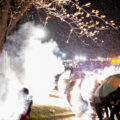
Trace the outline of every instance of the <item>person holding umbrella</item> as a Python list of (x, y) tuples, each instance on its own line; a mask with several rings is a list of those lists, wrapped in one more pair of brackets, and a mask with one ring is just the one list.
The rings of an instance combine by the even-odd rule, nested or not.
[[(104, 116), (104, 114), (105, 112), (107, 116), (110, 120), (114, 120), (114, 116), (115, 114), (118, 119), (120, 118), (119, 111), (120, 113), (120, 109), (117, 108), (120, 108), (120, 74), (116, 74), (114, 75), (113, 75), (105, 79), (104, 82), (96, 89), (93, 99), (94, 97), (94, 102), (93, 100), (95, 110), (97, 115), (99, 119), (99, 120), (103, 120)], [(108, 115), (108, 108), (110, 111), (110, 115)]]

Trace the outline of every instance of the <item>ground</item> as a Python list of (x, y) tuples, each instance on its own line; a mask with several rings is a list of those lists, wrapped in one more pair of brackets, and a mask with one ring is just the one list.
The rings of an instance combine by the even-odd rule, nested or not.
[(34, 105), (33, 104), (32, 109), (30, 116), (26, 119), (29, 120), (59, 120), (67, 118), (74, 116), (74, 114), (67, 108), (55, 106), (45, 105)]

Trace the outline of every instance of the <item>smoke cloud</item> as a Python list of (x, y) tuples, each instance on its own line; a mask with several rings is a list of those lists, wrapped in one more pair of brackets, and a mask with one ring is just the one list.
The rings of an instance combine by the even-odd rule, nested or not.
[[(31, 29), (32, 34), (29, 37), (28, 44), (27, 48), (25, 52), (25, 60), (24, 65), (25, 73), (24, 84), (29, 88), (31, 92), (34, 96), (34, 103), (39, 104), (46, 104), (44, 103), (48, 101), (48, 98), (47, 98), (49, 94), (53, 88), (54, 84), (54, 79), (55, 75), (64, 71), (64, 68), (62, 64), (62, 61), (58, 60), (56, 56), (54, 54), (55, 49), (59, 49), (56, 43), (52, 39), (47, 43), (46, 41), (43, 45), (43, 43), (40, 39), (41, 32), (41, 28), (37, 27), (36, 28), (33, 24), (30, 29)], [(49, 102), (48, 104), (50, 104)]]
[(28, 88), (33, 96), (34, 102), (34, 103), (39, 104), (40, 104), (44, 101), (45, 103), (46, 98), (52, 89), (54, 84), (54, 79), (55, 75), (64, 71), (64, 66), (62, 65), (62, 61), (57, 59), (57, 58), (54, 54), (56, 50), (59, 50), (57, 43), (50, 39), (49, 42), (43, 42), (43, 39), (41, 38), (45, 37), (45, 29), (41, 26), (35, 25), (34, 23), (28, 22), (21, 26), (19, 30), (12, 35), (10, 36), (8, 36), (7, 41), (5, 45), (5, 50), (7, 51), (8, 55), (10, 58), (10, 66), (12, 70), (20, 81), (21, 81), (22, 85)]
[[(20, 95), (20, 92), (23, 87), (27, 87), (32, 95), (34, 104), (51, 104), (49, 103), (48, 102), (48, 96), (52, 89), (53, 89), (54, 83), (54, 78), (57, 73), (60, 73), (64, 71), (64, 68), (62, 64), (62, 61), (58, 60), (56, 56), (54, 54), (55, 49), (59, 49), (56, 43), (52, 39), (48, 42), (43, 42), (42, 37), (46, 36), (43, 30), (44, 28), (41, 26), (37, 26), (33, 23), (29, 22), (21, 26), (19, 30), (15, 32), (11, 35), (7, 37), (7, 40), (5, 44), (4, 49), (6, 51), (7, 55), (8, 56), (4, 55), (3, 60), (0, 64), (5, 64), (5, 68), (4, 69), (0, 75), (0, 119), (5, 120), (18, 120), (20, 116), (20, 114), (24, 111), (25, 103), (23, 96)], [(7, 69), (11, 69), (7, 72), (3, 72), (9, 70)]]
[[(24, 102), (23, 97), (19, 98), (20, 94), (19, 96), (20, 91), (23, 87), (27, 87), (30, 91), (30, 92), (33, 96), (33, 100), (34, 104), (49, 104), (48, 101), (48, 96), (52, 89), (54, 85), (54, 78), (56, 74), (61, 73), (65, 70), (62, 64), (62, 61), (58, 59), (57, 58), (54, 54), (58, 52), (60, 50), (59, 49), (56, 43), (52, 39), (48, 42), (43, 42), (42, 38), (43, 36), (44, 38), (45, 34), (42, 30), (44, 29), (40, 26), (37, 26), (33, 23), (27, 23), (23, 25), (22, 25), (19, 30), (10, 36), (8, 36), (6, 43), (4, 48), (8, 55), (8, 59), (10, 59), (10, 72), (8, 72), (5, 77), (4, 74), (0, 74), (0, 119), (7, 120), (18, 120), (20, 115), (24, 110)], [(80, 103), (80, 98), (79, 94), (81, 94), (84, 100), (90, 102), (89, 100), (92, 94), (92, 91), (95, 85), (96, 78), (99, 82), (100, 82), (110, 75), (114, 74), (119, 73), (120, 69), (112, 66), (96, 73), (92, 73), (92, 72), (85, 73), (86, 75), (85, 79), (84, 79), (80, 90), (77, 83), (73, 90), (71, 99), (73, 106), (74, 108), (75, 106), (75, 111), (78, 110), (78, 115), (83, 109), (83, 107), (87, 108), (89, 106), (84, 106), (81, 101)], [(65, 84), (64, 81), (60, 80), (59, 86), (63, 88), (60, 89), (65, 89), (63, 85)], [(61, 79), (70, 79), (68, 77), (70, 73), (69, 74), (69, 70), (64, 77), (64, 74)], [(64, 90), (62, 90), (62, 95), (64, 92)]]
[(5, 77), (4, 74), (0, 74), (0, 119), (3, 120), (19, 120), (20, 115), (23, 113), (25, 105), (24, 103), (24, 99), (21, 95), (20, 97), (20, 91), (22, 88), (22, 87), (19, 83), (19, 82), (14, 79), (11, 80)]

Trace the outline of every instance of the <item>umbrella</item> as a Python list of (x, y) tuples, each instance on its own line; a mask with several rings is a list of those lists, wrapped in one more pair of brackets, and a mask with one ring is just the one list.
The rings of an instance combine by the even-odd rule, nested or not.
[(119, 86), (120, 88), (120, 74), (116, 74), (114, 75), (113, 75), (105, 79), (102, 85), (98, 87), (96, 91), (94, 96), (95, 96), (97, 101), (99, 102), (111, 93), (115, 91)]

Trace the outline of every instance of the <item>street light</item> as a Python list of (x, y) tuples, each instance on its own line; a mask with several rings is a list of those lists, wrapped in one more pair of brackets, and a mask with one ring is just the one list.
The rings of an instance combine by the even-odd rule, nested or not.
[(79, 60), (79, 56), (75, 56), (74, 60), (75, 58), (75, 60)]
[(85, 61), (88, 59), (84, 56), (82, 56), (81, 55), (80, 60)]
[(97, 57), (97, 60), (101, 60), (101, 57)]
[(65, 58), (66, 56), (66, 54), (64, 53), (62, 53), (62, 57)]

